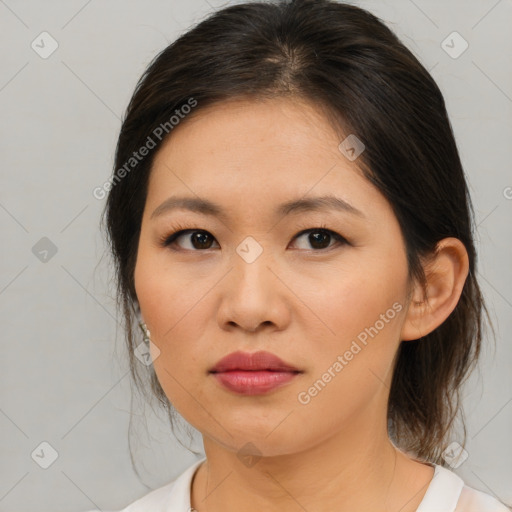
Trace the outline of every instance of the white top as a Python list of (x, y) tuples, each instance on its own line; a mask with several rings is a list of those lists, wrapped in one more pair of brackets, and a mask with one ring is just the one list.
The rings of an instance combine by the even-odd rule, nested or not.
[[(435, 470), (433, 478), (416, 512), (512, 512), (508, 508), (495, 498), (490, 495), (466, 486), (461, 478), (448, 469), (433, 463)], [(175, 480), (150, 492), (118, 512), (191, 512), (190, 498), (191, 494), (191, 484), (194, 473), (201, 463), (207, 459), (204, 457), (189, 467)]]

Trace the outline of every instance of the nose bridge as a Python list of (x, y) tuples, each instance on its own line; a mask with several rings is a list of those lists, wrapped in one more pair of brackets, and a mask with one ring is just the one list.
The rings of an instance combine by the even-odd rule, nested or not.
[(269, 247), (264, 241), (269, 239), (262, 235), (248, 235), (236, 246), (231, 258), (230, 265), (231, 271), (222, 291), (217, 318), (220, 326), (224, 329), (236, 325), (246, 331), (255, 333), (259, 327), (272, 325), (274, 329), (283, 330), (290, 321), (290, 305), (287, 298), (281, 295), (284, 290), (279, 284), (278, 276), (279, 272), (274, 255)]
[(265, 289), (268, 285), (273, 287), (273, 272), (269, 269), (272, 259), (271, 251), (263, 246), (263, 241), (259, 242), (255, 237), (248, 235), (238, 245), (233, 256), (234, 259), (233, 263), (235, 267), (236, 281), (242, 285), (242, 288), (248, 287), (254, 293)]
[(222, 324), (226, 325), (234, 322), (239, 326), (251, 332), (257, 329), (259, 325), (270, 322), (279, 325), (283, 320), (282, 316), (284, 312), (276, 301), (276, 277), (271, 269), (273, 260), (270, 250), (266, 249), (253, 236), (248, 236), (239, 243), (232, 255), (232, 261), (230, 265), (232, 271), (223, 291), (219, 319)]

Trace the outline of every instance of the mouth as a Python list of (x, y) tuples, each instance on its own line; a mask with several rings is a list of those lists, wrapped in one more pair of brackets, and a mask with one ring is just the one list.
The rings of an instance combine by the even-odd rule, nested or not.
[(254, 353), (246, 353), (237, 351), (221, 359), (209, 372), (221, 386), (233, 392), (244, 395), (256, 395), (263, 394), (287, 384), (303, 372), (297, 368), (269, 352), (262, 351)]

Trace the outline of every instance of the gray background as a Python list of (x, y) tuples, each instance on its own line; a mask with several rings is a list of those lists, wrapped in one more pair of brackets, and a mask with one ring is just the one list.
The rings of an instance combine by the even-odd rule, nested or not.
[[(122, 1), (75, 0), (71, 1), (0, 0), (0, 26), (3, 44), (0, 71), (1, 140), (0, 213), (2, 263), (0, 271), (0, 300), (2, 331), (1, 401), (0, 406), (1, 446), (0, 511), (118, 509), (179, 474), (198, 458), (177, 443), (163, 417), (135, 404), (133, 450), (144, 486), (131, 468), (128, 446), (128, 423), (130, 407), (130, 384), (121, 332), (118, 328), (99, 218), (105, 200), (95, 200), (91, 191), (109, 179), (120, 119), (141, 73), (154, 55), (209, 12), (228, 3), (210, 0)], [(512, 215), (512, 142), (511, 0), (454, 1), (390, 0), (353, 2), (382, 17), (432, 73), (443, 92), (472, 191), (478, 225), (479, 275), (497, 330), (496, 350), (487, 342), (480, 372), (474, 374), (465, 393), (469, 457), (456, 471), (468, 484), (512, 504), (512, 379), (512, 346), (510, 334), (512, 327)], [(457, 59), (447, 54), (440, 43), (456, 30), (470, 45)], [(53, 54), (44, 60), (30, 45), (46, 30), (60, 45)], [(38, 445), (47, 441), (59, 456), (46, 470), (36, 463), (51, 454)], [(196, 431), (193, 447), (202, 451), (201, 439)], [(452, 52), (461, 50), (460, 41), (454, 41)], [(143, 431), (146, 416), (150, 436)]]

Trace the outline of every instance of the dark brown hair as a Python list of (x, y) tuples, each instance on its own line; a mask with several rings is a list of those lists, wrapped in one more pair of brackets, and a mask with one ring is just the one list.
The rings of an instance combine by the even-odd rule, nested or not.
[[(464, 243), (469, 256), (469, 273), (457, 306), (443, 324), (419, 340), (402, 342), (396, 355), (388, 406), (389, 434), (397, 446), (421, 459), (445, 465), (441, 453), (450, 440), (448, 436), (460, 409), (460, 389), (479, 356), (482, 337), (482, 312), (488, 314), (476, 277), (476, 255), (473, 238), (474, 215), (463, 170), (442, 94), (427, 70), (379, 18), (358, 7), (325, 0), (298, 0), (239, 4), (217, 11), (176, 40), (155, 57), (138, 83), (123, 120), (116, 151), (114, 173), (105, 209), (108, 237), (115, 264), (118, 305), (123, 315), (132, 377), (142, 391), (147, 388), (141, 376), (149, 377), (153, 393), (168, 412), (172, 427), (173, 410), (151, 366), (147, 369), (134, 358), (134, 348), (143, 340), (135, 321), (138, 304), (134, 286), (134, 270), (149, 175), (156, 152), (172, 131), (168, 119), (193, 99), (196, 113), (204, 107), (232, 99), (302, 98), (314, 105), (345, 135), (354, 134), (367, 146), (356, 162), (366, 178), (382, 193), (392, 206), (405, 240), (410, 280), (415, 279), (425, 287), (422, 258), (435, 253), (437, 242), (446, 237), (456, 237)], [(126, 164), (137, 150), (146, 144), (149, 136), (156, 147), (127, 171)], [(157, 127), (166, 126), (165, 136), (159, 139), (153, 135)]]

